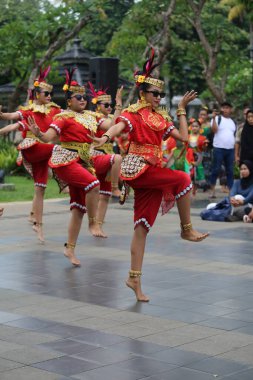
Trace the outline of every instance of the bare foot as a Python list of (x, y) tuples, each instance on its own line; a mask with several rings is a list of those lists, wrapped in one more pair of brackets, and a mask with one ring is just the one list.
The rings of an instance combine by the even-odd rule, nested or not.
[(45, 243), (44, 236), (43, 232), (42, 223), (38, 223), (34, 222), (32, 227), (35, 232), (37, 233), (37, 237), (40, 243), (43, 244)]
[(116, 197), (119, 198), (121, 194), (121, 191), (118, 189), (114, 189), (116, 190), (112, 190), (112, 197)]
[(108, 238), (107, 237), (107, 236), (104, 232), (101, 227), (101, 224), (99, 224), (96, 222), (90, 222), (89, 225), (89, 230), (92, 235), (96, 237)]
[(81, 265), (81, 264), (80, 260), (77, 259), (75, 255), (74, 250), (73, 248), (68, 248), (65, 246), (64, 252), (64, 256), (68, 258), (72, 265), (76, 267), (80, 267)]
[(131, 278), (129, 277), (126, 282), (126, 285), (134, 291), (136, 296), (137, 301), (142, 302), (149, 302), (149, 298), (142, 293), (141, 287), (140, 278)]
[(189, 229), (191, 230), (183, 231), (181, 233), (181, 237), (182, 239), (194, 242), (199, 242), (203, 240), (210, 235), (208, 234), (210, 233), (201, 233), (193, 229)]
[(4, 209), (5, 208), (0, 208), (0, 216), (2, 216)]

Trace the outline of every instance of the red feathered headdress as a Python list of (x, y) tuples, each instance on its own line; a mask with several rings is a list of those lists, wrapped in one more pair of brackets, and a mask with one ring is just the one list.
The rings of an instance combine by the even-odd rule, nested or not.
[(49, 65), (46, 69), (42, 70), (42, 68), (40, 68), (40, 72), (38, 77), (34, 82), (34, 88), (39, 87), (46, 91), (52, 92), (53, 88), (54, 87), (46, 82), (46, 78), (48, 75), (51, 69), (51, 68)]
[(138, 88), (142, 83), (146, 83), (151, 84), (160, 88), (163, 88), (164, 84), (164, 82), (158, 79), (152, 77), (151, 72), (160, 64), (153, 64), (153, 63), (155, 56), (155, 51), (152, 47), (151, 50), (150, 58), (144, 63), (142, 72), (138, 71), (134, 73), (134, 74), (136, 85)]

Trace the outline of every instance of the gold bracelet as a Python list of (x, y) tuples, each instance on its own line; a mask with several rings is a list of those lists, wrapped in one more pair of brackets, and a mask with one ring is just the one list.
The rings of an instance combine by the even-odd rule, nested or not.
[(115, 108), (115, 110), (122, 110), (123, 107), (120, 105), (116, 105)]
[(107, 137), (106, 143), (107, 142), (112, 138), (108, 135), (106, 134), (105, 134), (103, 134), (102, 137)]
[(176, 114), (177, 112), (177, 117), (182, 116), (182, 115), (186, 116), (186, 111), (184, 110), (177, 110)]

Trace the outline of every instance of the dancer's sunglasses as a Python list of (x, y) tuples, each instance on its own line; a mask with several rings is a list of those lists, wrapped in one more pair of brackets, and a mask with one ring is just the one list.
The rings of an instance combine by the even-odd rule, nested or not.
[(73, 95), (72, 98), (74, 98), (79, 101), (81, 101), (83, 99), (85, 102), (87, 99), (85, 95), (77, 94), (78, 95)]
[(105, 108), (107, 108), (111, 107), (112, 109), (112, 104), (110, 103), (101, 103), (99, 104), (103, 104)]
[(155, 98), (158, 98), (156, 97), (160, 96), (160, 98), (164, 98), (166, 95), (166, 93), (157, 91), (144, 91), (147, 93), (152, 93)]
[(52, 97), (53, 96), (53, 92), (45, 91), (44, 93), (45, 97), (51, 96)]

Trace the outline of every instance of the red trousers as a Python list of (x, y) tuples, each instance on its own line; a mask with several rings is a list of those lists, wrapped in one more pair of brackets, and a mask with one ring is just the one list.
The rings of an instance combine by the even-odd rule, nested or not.
[(43, 144), (39, 143), (34, 145), (27, 149), (22, 149), (22, 155), (25, 161), (27, 161), (28, 165), (31, 166), (31, 173), (33, 177), (35, 185), (36, 186), (46, 187), (48, 179), (48, 160), (50, 159), (54, 145), (55, 144)]
[(167, 168), (162, 168), (153, 166), (149, 166), (145, 172), (135, 179), (126, 181), (134, 190), (134, 223), (135, 229), (140, 223), (149, 231), (153, 225), (159, 211), (160, 206), (162, 206), (162, 214), (167, 213), (174, 204), (176, 200), (183, 196), (191, 190), (192, 186), (189, 175), (181, 171), (174, 170)]
[(114, 161), (114, 153), (113, 155), (107, 154), (103, 154), (105, 155), (100, 155), (92, 157), (94, 164), (94, 165), (96, 172), (97, 178), (99, 179), (100, 185), (100, 194), (111, 196), (112, 189), (111, 185), (111, 182), (106, 180), (107, 175), (110, 170), (112, 165)]
[(86, 206), (85, 199), (86, 193), (93, 189), (94, 187), (99, 186), (99, 182), (97, 178), (93, 175), (78, 162), (74, 162), (65, 166), (61, 166), (53, 169), (56, 175), (63, 181), (67, 183), (69, 187), (70, 197), (70, 209), (76, 208), (85, 213), (86, 211)]

